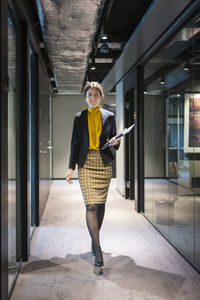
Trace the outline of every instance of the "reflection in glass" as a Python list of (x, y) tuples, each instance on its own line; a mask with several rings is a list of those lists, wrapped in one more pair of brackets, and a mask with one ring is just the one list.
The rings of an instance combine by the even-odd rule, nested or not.
[(14, 280), (16, 275), (18, 263), (16, 261), (16, 36), (12, 21), (9, 17), (8, 22), (8, 66), (9, 82), (8, 105), (8, 264), (9, 286), (9, 291), (10, 291)]
[(200, 84), (199, 77), (200, 73), (199, 60), (200, 34), (200, 26), (199, 17), (197, 17), (180, 30), (154, 57), (150, 59), (144, 67), (144, 134), (145, 168), (144, 172), (145, 176), (144, 186), (145, 198), (145, 216), (200, 270), (200, 157)]

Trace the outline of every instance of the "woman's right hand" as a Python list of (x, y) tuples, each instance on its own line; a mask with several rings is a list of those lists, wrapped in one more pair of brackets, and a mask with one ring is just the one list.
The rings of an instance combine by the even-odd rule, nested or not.
[(73, 182), (71, 179), (73, 173), (73, 169), (71, 168), (69, 168), (65, 176), (66, 176), (66, 179), (69, 184), (72, 184)]

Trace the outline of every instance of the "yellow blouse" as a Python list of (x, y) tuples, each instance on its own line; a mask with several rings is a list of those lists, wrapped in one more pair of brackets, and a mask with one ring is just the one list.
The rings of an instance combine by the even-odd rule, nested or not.
[(94, 109), (88, 108), (88, 122), (89, 140), (89, 150), (99, 150), (100, 148), (100, 143), (99, 139), (102, 131), (102, 123), (101, 118), (100, 105), (98, 108)]

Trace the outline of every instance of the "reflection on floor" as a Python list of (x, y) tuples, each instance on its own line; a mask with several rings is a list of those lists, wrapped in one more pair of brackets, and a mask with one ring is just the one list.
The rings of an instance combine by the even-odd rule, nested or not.
[(200, 268), (200, 196), (196, 189), (191, 189), (191, 190), (166, 179), (145, 179), (145, 214), (155, 225), (179, 250), (185, 254), (190, 261)]
[(41, 226), (36, 229), (31, 244), (31, 256), (29, 262), (23, 264), (11, 300), (34, 300), (38, 299), (45, 300), (67, 299), (72, 300), (114, 300), (129, 300), (133, 299), (140, 300), (160, 300), (164, 299), (189, 300), (198, 300), (200, 292), (200, 277), (194, 270), (176, 251), (149, 223), (141, 214), (137, 214), (134, 210), (134, 202), (122, 198), (115, 190), (115, 181), (112, 181), (106, 208), (106, 214), (101, 233), (101, 241), (105, 264), (103, 276), (96, 276), (93, 267), (93, 258), (90, 254), (90, 240), (85, 223), (85, 210), (79, 186), (76, 181), (72, 187), (63, 181), (54, 181), (51, 187), (51, 193), (42, 219)]
[(8, 281), (9, 291), (10, 291), (19, 268), (19, 262), (17, 262), (16, 257), (16, 180), (14, 179), (9, 179), (8, 182)]

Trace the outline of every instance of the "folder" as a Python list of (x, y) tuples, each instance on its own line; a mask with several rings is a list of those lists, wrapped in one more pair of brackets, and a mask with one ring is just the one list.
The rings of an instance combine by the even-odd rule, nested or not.
[[(135, 124), (131, 125), (130, 127), (126, 128), (122, 131), (118, 133), (118, 134), (114, 136), (116, 139), (122, 137), (131, 131), (135, 125)], [(101, 149), (102, 150), (103, 150), (108, 147), (111, 146), (110, 139), (109, 141), (105, 143)]]

